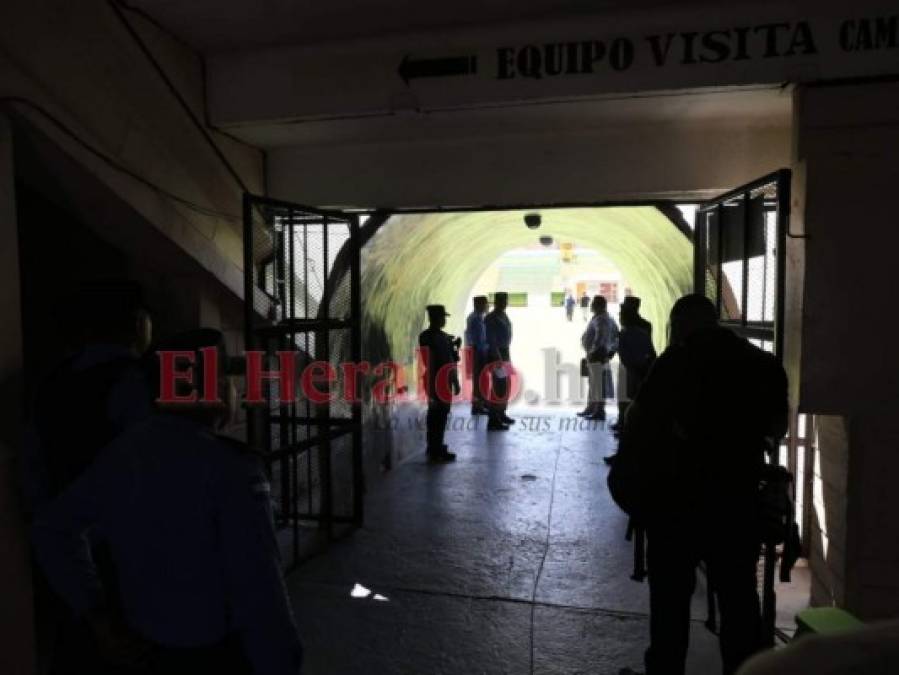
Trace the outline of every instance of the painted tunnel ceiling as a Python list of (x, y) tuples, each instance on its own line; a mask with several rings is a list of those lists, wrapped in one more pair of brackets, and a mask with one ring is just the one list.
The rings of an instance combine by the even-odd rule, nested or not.
[(534, 244), (541, 235), (551, 235), (556, 242), (573, 242), (576, 246), (595, 249), (616, 264), (632, 291), (643, 299), (642, 313), (655, 325), (654, 336), (657, 347), (663, 347), (668, 312), (675, 299), (692, 289), (692, 242), (655, 206), (541, 210), (544, 224), (537, 230), (528, 230), (523, 222), (524, 211), (509, 211), (397, 215), (389, 218), (363, 250), (362, 297), (366, 324), (387, 337), (391, 354), (395, 360), (408, 363), (425, 319), (425, 305), (444, 304), (452, 315), (448, 320), (447, 332), (462, 335), (470, 290), (485, 269), (506, 251)]

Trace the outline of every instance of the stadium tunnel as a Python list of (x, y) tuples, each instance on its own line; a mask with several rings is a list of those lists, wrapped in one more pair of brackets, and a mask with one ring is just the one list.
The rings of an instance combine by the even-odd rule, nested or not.
[(418, 334), (426, 323), (424, 309), (427, 304), (444, 304), (452, 315), (448, 330), (459, 333), (469, 310), (467, 303), (470, 289), (485, 269), (505, 252), (533, 243), (543, 235), (601, 252), (619, 268), (635, 294), (642, 298), (642, 313), (661, 330), (655, 331), (656, 348), (664, 347), (667, 316), (674, 301), (692, 288), (693, 249), (689, 229), (677, 209), (648, 206), (543, 209), (540, 229), (528, 230), (523, 221), (525, 210), (401, 214), (388, 217), (367, 242), (362, 253), (362, 296), (365, 356), (374, 362), (388, 357), (400, 363), (410, 364)]

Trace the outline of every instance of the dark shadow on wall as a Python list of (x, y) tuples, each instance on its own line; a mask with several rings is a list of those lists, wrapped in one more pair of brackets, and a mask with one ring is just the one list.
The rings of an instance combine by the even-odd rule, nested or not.
[(64, 357), (69, 346), (69, 336), (63, 310), (70, 295), (86, 282), (108, 279), (130, 279), (140, 283), (153, 314), (154, 334), (164, 335), (198, 326), (206, 318), (200, 308), (204, 298), (214, 300), (219, 327), (226, 328), (231, 324), (240, 325), (241, 302), (200, 264), (40, 132), (23, 122), (17, 125), (14, 143), (22, 294), (26, 392), (30, 393), (46, 371)]

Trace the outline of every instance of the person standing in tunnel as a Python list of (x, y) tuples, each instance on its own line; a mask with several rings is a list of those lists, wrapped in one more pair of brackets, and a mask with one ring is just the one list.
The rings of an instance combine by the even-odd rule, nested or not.
[(576, 302), (573, 297), (570, 293), (568, 293), (564, 302), (565, 309), (567, 321), (570, 322), (573, 320), (573, 316), (576, 304)]
[(474, 298), (474, 308), (467, 318), (465, 334), (465, 344), (468, 349), (469, 366), (468, 370), (472, 383), (471, 394), (472, 398), (471, 415), (489, 415), (481, 389), (481, 377), (483, 369), (487, 362), (488, 348), (486, 334), (485, 316), (488, 310), (488, 297), (481, 295)]
[[(632, 296), (628, 296), (622, 304), (620, 311), (619, 353), (618, 404), (619, 413), (618, 420), (609, 427), (619, 436), (630, 404), (637, 395), (657, 355), (651, 340), (651, 334), (646, 327), (652, 325), (640, 317), (636, 308), (639, 306), (639, 298), (636, 303), (632, 301)], [(603, 458), (606, 464), (611, 465), (617, 455), (613, 454)]]
[(586, 409), (577, 415), (589, 420), (606, 420), (605, 400), (614, 396), (614, 387), (611, 375), (610, 361), (618, 348), (619, 328), (607, 311), (607, 300), (601, 295), (595, 295), (590, 305), (593, 315), (581, 338), (588, 370), (588, 403)]
[(585, 290), (580, 298), (580, 303), (582, 314), (584, 321), (587, 321), (590, 317), (590, 304), (591, 302)]
[[(189, 675), (196, 673), (298, 675), (303, 655), (280, 567), (279, 552), (273, 525), (270, 490), (261, 458), (237, 441), (215, 435), (232, 412), (235, 393), (225, 373), (226, 354), (221, 332), (202, 328), (158, 345), (159, 351), (190, 355), (191, 366), (171, 372), (157, 366), (150, 379), (157, 384), (157, 412), (118, 437), (69, 488), (38, 512), (31, 530), (37, 558), (53, 585), (74, 611), (87, 620), (108, 663), (124, 672), (141, 672), (156, 675)], [(110, 605), (106, 580), (98, 575), (86, 538), (90, 532), (100, 532), (109, 544), (120, 604)], [(216, 354), (215, 373), (206, 369), (206, 352), (213, 348)], [(170, 375), (169, 387), (161, 384)]]
[[(758, 494), (767, 451), (773, 451), (786, 431), (788, 414), (786, 373), (774, 357), (718, 324), (715, 306), (702, 295), (687, 295), (676, 302), (671, 312), (671, 344), (657, 360), (630, 407), (622, 430), (620, 448), (607, 480), (614, 500), (647, 532), (650, 603), (650, 645), (645, 656), (646, 675), (684, 675), (690, 629), (690, 604), (695, 585), (696, 566), (703, 561), (720, 610), (720, 644), (724, 675), (730, 675), (761, 646), (762, 626), (757, 585), (757, 565), (760, 552)], [(621, 674), (635, 673), (626, 667)]]
[(623, 300), (621, 306), (621, 310), (626, 310), (632, 313), (634, 326), (642, 330), (652, 338), (652, 324), (640, 315), (641, 298), (632, 295), (628, 295)]
[(506, 313), (509, 295), (505, 292), (495, 292), (494, 297), (494, 308), (485, 318), (489, 358), (494, 364), (491, 381), (490, 414), (487, 431), (505, 431), (516, 421), (507, 415), (508, 400), (511, 392), (511, 380), (512, 370), (510, 352), (512, 337), (512, 324)]
[(656, 356), (652, 341), (652, 324), (639, 315), (640, 298), (633, 296), (626, 296), (621, 304), (620, 311), (619, 358), (620, 358), (618, 392), (619, 397), (618, 404), (619, 412), (618, 419), (610, 428), (614, 431), (619, 431), (630, 403), (636, 395)]
[(453, 395), (457, 395), (460, 390), (458, 375), (456, 345), (450, 335), (443, 331), (448, 314), (443, 305), (429, 305), (426, 309), (429, 321), (429, 327), (419, 335), (419, 345), (425, 369), (424, 381), (428, 398), (428, 405), (426, 423), (427, 430), (426, 434), (427, 440), (426, 454), (430, 462), (450, 462), (456, 459), (456, 454), (450, 451), (444, 441), (444, 435)]

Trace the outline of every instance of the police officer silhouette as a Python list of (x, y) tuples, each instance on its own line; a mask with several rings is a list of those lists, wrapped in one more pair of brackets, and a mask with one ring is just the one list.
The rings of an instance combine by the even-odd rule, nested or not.
[(458, 394), (460, 390), (456, 365), (458, 361), (458, 341), (454, 342), (452, 336), (443, 331), (448, 314), (443, 305), (430, 305), (426, 308), (430, 326), (419, 335), (419, 344), (425, 369), (424, 384), (428, 398), (427, 425), (427, 458), (433, 462), (449, 462), (455, 460), (456, 455), (448, 450), (444, 442), (444, 433), (451, 406), (452, 396)]
[(512, 324), (506, 312), (508, 305), (508, 292), (495, 292), (494, 297), (494, 309), (485, 316), (486, 335), (488, 347), (488, 360), (500, 365), (493, 367), (491, 377), (490, 415), (487, 427), (488, 431), (506, 431), (517, 421), (507, 415), (508, 404), (511, 393), (511, 364), (510, 347), (512, 339)]
[[(234, 395), (222, 368), (226, 358), (221, 332), (200, 330), (177, 337), (159, 348), (193, 353), (192, 381), (177, 381), (176, 394), (185, 396), (205, 382), (202, 347), (218, 348), (218, 397), (215, 403), (158, 403), (156, 413), (119, 436), (71, 486), (37, 513), (32, 529), (36, 555), (52, 585), (77, 614), (87, 617), (106, 659), (117, 666), (140, 667), (143, 672), (171, 675), (197, 673), (297, 675), (303, 654), (282, 577), (273, 526), (269, 486), (260, 459), (241, 444), (216, 435), (215, 430), (225, 418)], [(106, 590), (92, 561), (86, 533), (97, 530), (108, 544), (116, 574), (120, 607), (109, 606)]]
[[(61, 341), (74, 349), (50, 371), (37, 388), (26, 433), (21, 466), (22, 494), (29, 517), (71, 485), (92, 463), (100, 451), (127, 428), (146, 419), (152, 412), (152, 394), (142, 371), (140, 358), (149, 346), (152, 338), (152, 321), (139, 283), (124, 279), (84, 282), (61, 307)], [(87, 672), (100, 674), (102, 666), (89, 626), (81, 618), (74, 616), (61, 598), (51, 590), (40, 569), (35, 569), (35, 609), (40, 642), (53, 675), (80, 675)], [(91, 535), (91, 555), (101, 577), (108, 582), (113, 581), (108, 548), (100, 537)]]

